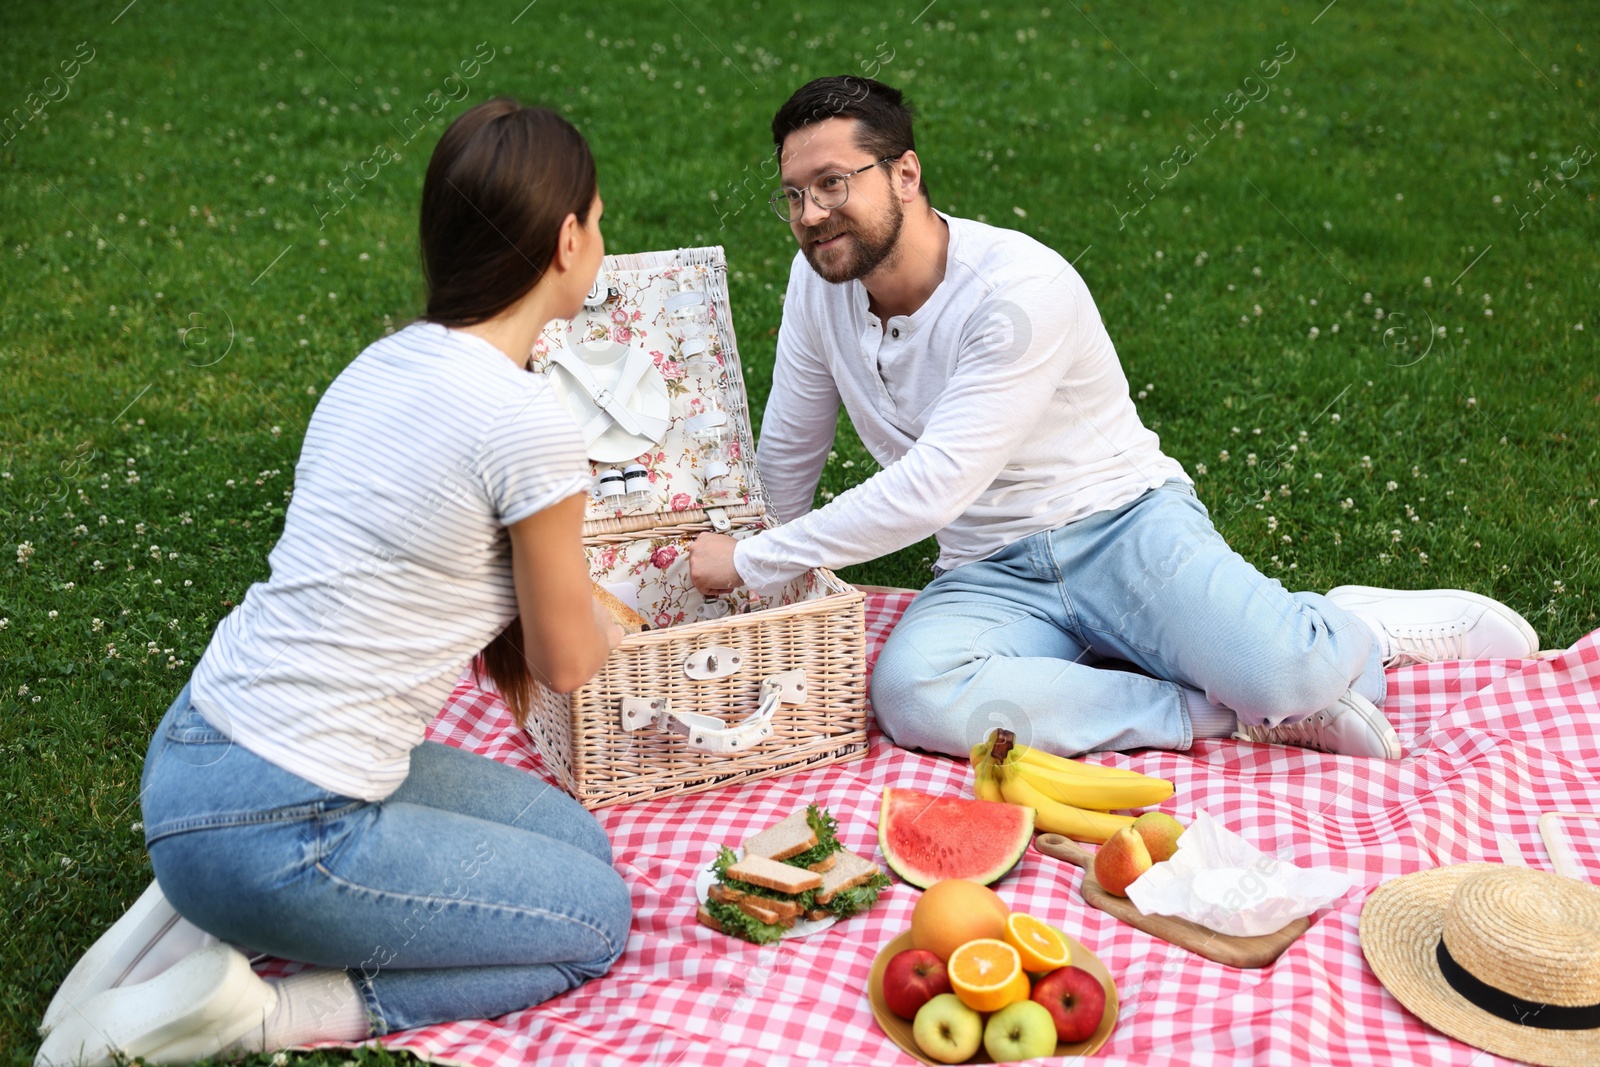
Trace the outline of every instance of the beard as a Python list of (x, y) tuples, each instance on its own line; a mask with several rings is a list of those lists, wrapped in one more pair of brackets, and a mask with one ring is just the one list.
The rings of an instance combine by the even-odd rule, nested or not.
[[(799, 235), (802, 252), (814, 271), (827, 282), (838, 284), (859, 279), (871, 273), (891, 257), (896, 248), (904, 220), (904, 207), (899, 199), (890, 197), (886, 208), (873, 218), (852, 224), (841, 218), (832, 218), (817, 226), (804, 228)], [(815, 248), (816, 241), (841, 235), (842, 239), (838, 245), (824, 250)]]

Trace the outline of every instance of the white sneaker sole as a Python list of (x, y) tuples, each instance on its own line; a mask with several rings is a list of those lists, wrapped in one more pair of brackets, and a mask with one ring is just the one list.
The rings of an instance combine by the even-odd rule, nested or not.
[(277, 1002), (276, 990), (253, 973), (245, 955), (227, 944), (215, 943), (195, 952), (148, 982), (105, 990), (69, 1011), (49, 1034), (34, 1059), (34, 1067), (110, 1067), (120, 1058), (140, 1057), (152, 1064), (187, 1063), (216, 1055), (260, 1027)]
[(1530, 657), (1539, 651), (1539, 639), (1535, 630), (1521, 615), (1499, 601), (1467, 590), (1451, 589), (1416, 590), (1398, 590), (1355, 585), (1347, 585), (1332, 588), (1324, 595), (1342, 609), (1365, 609), (1375, 604), (1396, 599), (1418, 599), (1434, 597), (1452, 597), (1464, 599), (1480, 606), (1512, 624), (1525, 639), (1528, 651), (1525, 656)]
[(39, 1029), (46, 1032), (54, 1028), (72, 1007), (83, 1003), (104, 990), (120, 985), (141, 962), (160, 939), (182, 921), (153, 880), (150, 885), (116, 923), (89, 948), (65, 978), (46, 1010)]

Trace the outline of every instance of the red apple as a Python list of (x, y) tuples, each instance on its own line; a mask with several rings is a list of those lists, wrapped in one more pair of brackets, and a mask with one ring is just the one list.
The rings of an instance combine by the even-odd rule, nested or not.
[(923, 949), (911, 949), (900, 952), (890, 959), (883, 974), (882, 984), (885, 1001), (890, 1010), (900, 1017), (909, 1020), (914, 1019), (921, 1007), (934, 996), (952, 992), (944, 961), (931, 951)]
[(1106, 992), (1099, 979), (1078, 966), (1068, 966), (1057, 969), (1036, 982), (1030, 998), (1048, 1009), (1054, 1020), (1059, 1041), (1073, 1043), (1088, 1039), (1098, 1027), (1104, 1014)]

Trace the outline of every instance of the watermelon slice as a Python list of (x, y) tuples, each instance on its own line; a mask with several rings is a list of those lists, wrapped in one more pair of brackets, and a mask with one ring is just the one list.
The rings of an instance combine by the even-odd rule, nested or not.
[(945, 879), (964, 879), (987, 885), (1001, 878), (1018, 862), (1032, 840), (1035, 810), (1007, 803), (934, 796), (909, 789), (884, 789), (879, 824), (879, 844), (890, 867), (906, 882), (924, 888)]

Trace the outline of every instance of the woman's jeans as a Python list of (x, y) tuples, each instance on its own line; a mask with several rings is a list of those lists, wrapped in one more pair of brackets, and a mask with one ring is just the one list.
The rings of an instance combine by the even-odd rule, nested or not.
[(141, 796), (147, 845), (160, 889), (183, 917), (214, 936), (253, 951), (348, 971), (365, 998), (374, 1036), (447, 1020), (492, 1018), (545, 1000), (606, 972), (625, 947), (632, 916), (628, 888), (611, 866), (611, 847), (593, 815), (539, 778), (463, 750), (428, 742), (413, 750), (409, 776), (395, 793), (378, 803), (331, 793), (252, 754), (218, 731), (191, 704), (187, 685), (158, 725), (145, 762)]
[[(897, 745), (964, 757), (996, 725), (1014, 729), (1021, 742), (1059, 754), (1143, 747), (1187, 749), (1194, 741), (1187, 700), (1199, 698), (1233, 711), (1244, 724), (1295, 722), (1331, 705), (1349, 688), (1380, 705), (1386, 689), (1377, 643), (1370, 627), (1317, 593), (1290, 593), (1227, 546), (1187, 483), (1170, 481), (1123, 506), (1021, 540), (990, 557), (940, 574), (918, 595), (887, 641), (872, 678), (872, 701), (879, 724)], [(1133, 665), (1144, 673), (1101, 666), (1107, 659)]]

